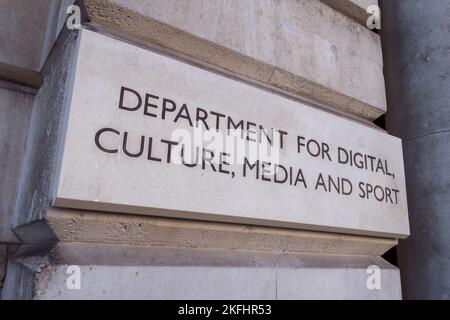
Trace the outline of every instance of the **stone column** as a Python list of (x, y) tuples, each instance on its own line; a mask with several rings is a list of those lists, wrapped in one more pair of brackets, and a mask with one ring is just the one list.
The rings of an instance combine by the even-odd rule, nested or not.
[(382, 15), (382, 40), (384, 56), (388, 110), (386, 118), (386, 125), (389, 132), (403, 139), (403, 144), (410, 219), (411, 235), (407, 240), (402, 241), (397, 250), (402, 277), (403, 296), (408, 299), (450, 299), (450, 178), (449, 174), (450, 162), (450, 0), (423, 1), (419, 0), (385, 0), (381, 3)]

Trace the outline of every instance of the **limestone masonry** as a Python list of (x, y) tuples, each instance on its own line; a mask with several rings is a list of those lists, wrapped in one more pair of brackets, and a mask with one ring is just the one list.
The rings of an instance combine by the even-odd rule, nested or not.
[[(83, 29), (81, 35), (74, 84), (66, 93), (71, 99), (60, 172), (54, 206), (135, 213), (220, 221), (257, 223), (263, 225), (299, 227), (316, 230), (344, 230), (350, 233), (405, 237), (409, 233), (401, 145), (399, 140), (380, 131), (332, 115), (254, 87)], [(235, 145), (225, 140), (231, 134), (230, 129), (238, 132), (236, 142), (243, 146), (244, 152), (240, 155)], [(266, 145), (270, 147), (271, 157), (265, 157), (252, 150)], [(199, 146), (194, 146), (195, 129), (204, 131)], [(271, 160), (276, 170), (271, 174)]]
[[(0, 294), (2, 299), (390, 299), (426, 297), (448, 298), (448, 207), (448, 129), (448, 1), (299, 0), (0, 0)], [(188, 304), (181, 304), (180, 313), (195, 312)], [(411, 28), (410, 21), (422, 21)]]

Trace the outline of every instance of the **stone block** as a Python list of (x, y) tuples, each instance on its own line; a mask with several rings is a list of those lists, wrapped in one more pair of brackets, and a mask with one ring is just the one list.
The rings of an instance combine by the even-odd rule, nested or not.
[[(269, 253), (240, 250), (212, 250), (133, 247), (103, 246), (92, 244), (76, 244), (60, 243), (44, 256), (45, 250), (39, 256), (30, 256), (25, 248), (12, 258), (17, 268), (27, 269), (19, 284), (26, 283), (32, 274), (35, 280), (30, 290), (21, 290), (28, 294), (32, 292), (32, 299), (208, 299), (282, 299), (401, 299), (399, 270), (380, 258), (363, 256), (287, 254), (283, 253)], [(75, 271), (79, 277), (79, 289), (67, 287), (68, 279)], [(367, 267), (376, 268), (378, 280), (372, 283)], [(17, 292), (12, 292), (6, 285), (4, 298), (18, 298)]]
[(47, 213), (44, 222), (19, 227), (16, 230), (27, 243), (35, 243), (41, 241), (81, 242), (128, 245), (163, 246), (177, 248), (199, 248), (236, 249), (282, 252), (327, 254), (362, 255), (380, 256), (397, 244), (397, 240), (384, 238), (359, 236), (257, 226), (179, 219), (111, 213), (81, 210), (72, 210), (57, 208), (50, 208)]
[[(84, 4), (91, 24), (97, 28), (105, 28), (146, 45), (151, 45), (206, 65), (218, 68), (235, 76), (241, 76), (305, 98), (325, 107), (371, 119), (375, 119), (386, 111), (381, 44), (378, 35), (323, 3), (315, 0), (289, 1), (194, 1), (154, 1), (150, 2), (122, 0), (85, 0)], [(293, 75), (276, 81), (270, 81), (275, 73)]]
[(402, 298), (400, 279), (400, 271), (396, 268), (381, 269), (381, 285), (379, 289), (375, 288), (369, 289), (367, 285), (367, 279), (368, 277), (367, 268), (331, 268), (291, 269), (282, 269), (277, 272), (277, 298), (281, 300), (303, 300), (307, 299), (322, 300), (347, 300), (364, 299), (387, 300), (398, 300)]
[(60, 149), (59, 140), (64, 131), (64, 112), (66, 104), (70, 97), (65, 89), (72, 84), (74, 75), (70, 68), (73, 64), (73, 59), (76, 59), (77, 47), (77, 32), (73, 32), (56, 44), (52, 52), (52, 56), (47, 65), (47, 75), (40, 90), (34, 100), (24, 158), (25, 163), (21, 175), (21, 182), (15, 206), (13, 224), (17, 225), (42, 219), (44, 215), (44, 210), (50, 203), (49, 198), (52, 192), (52, 181), (56, 167), (58, 153)]
[(17, 242), (18, 240), (12, 231), (12, 219), (14, 211), (17, 192), (20, 180), (21, 170), (21, 166), (23, 162), (25, 145), (34, 96), (29, 94), (10, 89), (3, 89), (0, 87), (0, 170), (1, 174), (0, 185), (0, 242)]
[(0, 32), (0, 43), (4, 44), (0, 53), (0, 62), (35, 71), (40, 71), (42, 47), (47, 26), (48, 15), (51, 4), (51, 0), (33, 0), (35, 1), (21, 0), (12, 1), (6, 0), (0, 0), (0, 28), (3, 32)]
[[(257, 88), (88, 30), (82, 30), (79, 39), (68, 41), (67, 46), (75, 50), (65, 52), (78, 58), (75, 63), (63, 63), (62, 72), (55, 66), (54, 73), (50, 73), (37, 97), (33, 114), (35, 134), (27, 147), (29, 161), (17, 207), (17, 226), (44, 218), (49, 205), (72, 208), (230, 222), (391, 237), (406, 237), (408, 229), (401, 146), (399, 140), (382, 132)], [(181, 121), (174, 111), (178, 104), (177, 110), (199, 115), (195, 108), (201, 105), (208, 118), (201, 117), (206, 129), (215, 126), (224, 134), (224, 128), (212, 116), (218, 113), (234, 123), (259, 123), (260, 127), (285, 131), (284, 147), (274, 146), (281, 154), (279, 160), (291, 182), (275, 183), (276, 177), (259, 176), (260, 167), (249, 169), (249, 152), (242, 159), (238, 153), (227, 170), (218, 170), (203, 159), (203, 164), (193, 169), (166, 159), (159, 139), (170, 139), (177, 130), (191, 130), (187, 116)], [(148, 134), (141, 141), (153, 141), (143, 158), (143, 143), (140, 155), (131, 157), (127, 150), (108, 152), (131, 127), (135, 134)], [(141, 94), (145, 94), (146, 112), (130, 111), (130, 103), (142, 100)], [(348, 156), (350, 151), (360, 157), (359, 166), (341, 160), (342, 151)], [(172, 102), (172, 110), (163, 116), (159, 99)], [(331, 188), (331, 175), (337, 184), (341, 176), (347, 180), (346, 194), (343, 186)], [(99, 137), (105, 126), (117, 133)], [(317, 188), (323, 173), (329, 187)], [(367, 162), (372, 156), (372, 167), (361, 165), (360, 161)], [(328, 151), (318, 158), (317, 148)], [(222, 201), (225, 194), (235, 201)], [(322, 123), (321, 130), (317, 131), (315, 123)], [(51, 85), (54, 80), (63, 87)], [(315, 152), (309, 152), (309, 141)], [(42, 136), (44, 126), (49, 133)], [(156, 100), (149, 103), (149, 96)], [(360, 132), (356, 139), (353, 132)], [(308, 137), (299, 140), (298, 135)], [(31, 211), (31, 216), (22, 213)]]

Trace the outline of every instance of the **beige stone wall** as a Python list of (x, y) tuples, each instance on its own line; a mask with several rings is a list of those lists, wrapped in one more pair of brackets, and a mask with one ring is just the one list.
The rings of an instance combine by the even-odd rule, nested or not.
[[(49, 299), (62, 298), (139, 298), (168, 298), (172, 297), (211, 298), (401, 298), (399, 270), (382, 259), (381, 255), (398, 242), (394, 239), (221, 223), (56, 208), (44, 203), (38, 213), (24, 210), (16, 213), (16, 231), (25, 245), (12, 253), (3, 298), (21, 297)], [(201, 1), (172, 1), (84, 0), (85, 27), (136, 45), (189, 61), (195, 65), (278, 92), (298, 100), (310, 102), (324, 109), (372, 126), (371, 121), (386, 112), (380, 37), (363, 25), (365, 2), (304, 0), (298, 1)], [(38, 24), (23, 17), (25, 27), (2, 34), (11, 45), (6, 52), (0, 49), (0, 78), (36, 87), (40, 86), (42, 78), (51, 76), (41, 70), (63, 24), (65, 5), (51, 1), (35, 1), (40, 16)], [(10, 219), (12, 198), (19, 180), (18, 166), (21, 156), (0, 159), (2, 173), (8, 171), (10, 179), (0, 185), (6, 189), (8, 213), (0, 217), (0, 230), (12, 235), (6, 224)], [(62, 285), (69, 264), (80, 264), (88, 284), (83, 292), (66, 291)], [(365, 287), (366, 269), (371, 264), (379, 264), (383, 271), (384, 291), (370, 291)], [(14, 145), (18, 152), (28, 130), (24, 129), (27, 117), (20, 118), (17, 103), (8, 102), (4, 106), (16, 122), (9, 124), (22, 138)], [(35, 39), (25, 44), (32, 47), (19, 48), (15, 38), (17, 31)], [(203, 289), (213, 287), (219, 280), (225, 289), (223, 295)], [(162, 293), (146, 290), (155, 283), (168, 289)], [(0, 0), (0, 7), (19, 11), (20, 0), (15, 7)], [(199, 280), (205, 288), (195, 282), (183, 282), (184, 277)], [(49, 106), (61, 93), (56, 92), (48, 101)], [(0, 246), (0, 269), (2, 257), (5, 247)], [(56, 246), (43, 245), (48, 242), (59, 241)], [(112, 286), (110, 279), (120, 279)]]

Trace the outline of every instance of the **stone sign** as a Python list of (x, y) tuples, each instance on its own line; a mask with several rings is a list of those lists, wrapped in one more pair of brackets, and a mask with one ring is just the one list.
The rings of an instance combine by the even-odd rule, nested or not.
[(200, 68), (87, 30), (82, 30), (69, 115), (54, 205), (64, 207), (286, 227), (403, 238), (409, 233), (401, 140), (377, 129), (318, 109), (257, 87)]

